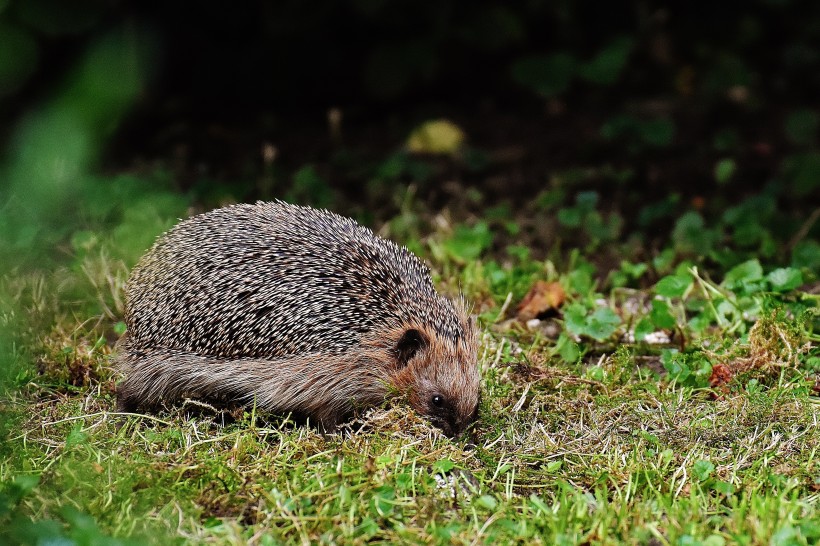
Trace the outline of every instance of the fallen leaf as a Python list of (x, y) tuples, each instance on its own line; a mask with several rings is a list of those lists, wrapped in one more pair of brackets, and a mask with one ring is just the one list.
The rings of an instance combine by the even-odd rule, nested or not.
[(712, 368), (712, 372), (708, 382), (712, 388), (718, 388), (725, 391), (727, 385), (732, 379), (734, 375), (731, 369), (725, 364), (715, 364)]
[(459, 152), (465, 140), (465, 135), (461, 128), (447, 120), (432, 120), (424, 123), (417, 127), (410, 135), (406, 144), (407, 150), (413, 153), (418, 153), (454, 155)]
[(541, 280), (535, 282), (528, 293), (517, 307), (517, 318), (524, 322), (537, 318), (542, 318), (551, 311), (555, 311), (564, 303), (566, 296), (562, 286), (557, 282), (548, 282)]

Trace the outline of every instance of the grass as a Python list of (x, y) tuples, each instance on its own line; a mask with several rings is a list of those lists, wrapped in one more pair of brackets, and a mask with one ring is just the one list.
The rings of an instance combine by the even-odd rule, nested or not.
[[(621, 265), (622, 281), (603, 281), (578, 253), (561, 265), (537, 261), (518, 248), (515, 260), (496, 262), (487, 256), (487, 225), (438, 231), (425, 243), (413, 242), (432, 261), (443, 291), (464, 290), (483, 322), (480, 356), (484, 385), (479, 424), (468, 437), (450, 441), (400, 403), (375, 409), (336, 434), (323, 435), (280, 416), (259, 415), (252, 409), (230, 413), (192, 403), (152, 416), (115, 413), (115, 376), (108, 361), (119, 333), (128, 261), (109, 252), (116, 244), (102, 236), (76, 244), (64, 265), (19, 270), (2, 278), (0, 317), (10, 349), (7, 373), (15, 387), (4, 397), (0, 470), (0, 543), (38, 544), (60, 539), (75, 544), (316, 544), (410, 543), (463, 544), (504, 543), (551, 544), (812, 544), (820, 540), (820, 405), (815, 397), (817, 296), (799, 289), (812, 273), (791, 267), (768, 272), (752, 259), (724, 272), (719, 283), (684, 259), (643, 289), (637, 281), (645, 268)], [(513, 317), (515, 306), (534, 281), (542, 278), (561, 287), (567, 300), (544, 319), (525, 323)], [(666, 331), (669, 343), (648, 343), (654, 331)], [(160, 217), (152, 227), (158, 231), (168, 222)]]
[(482, 422), (473, 443), (449, 441), (400, 406), (374, 411), (364, 419), (365, 430), (325, 436), (284, 421), (259, 427), (251, 417), (223, 427), (215, 416), (183, 417), (182, 412), (157, 418), (114, 415), (111, 397), (98, 391), (46, 395), (36, 402), (20, 399), (28, 416), (20, 417), (10, 440), (16, 454), (3, 465), (3, 476), (39, 474), (41, 484), (26, 496), (17, 512), (38, 521), (73, 509), (94, 515), (97, 527), (112, 535), (153, 538), (152, 542), (251, 543), (362, 543), (371, 541), (468, 544), (494, 541), (554, 544), (639, 542), (684, 544), (765, 543), (780, 535), (793, 538), (778, 544), (810, 543), (818, 538), (818, 407), (788, 383), (763, 393), (742, 392), (717, 401), (705, 391), (660, 387), (656, 381), (633, 381), (606, 389), (566, 378), (535, 379), (506, 365), (496, 365), (498, 387), (482, 409)]

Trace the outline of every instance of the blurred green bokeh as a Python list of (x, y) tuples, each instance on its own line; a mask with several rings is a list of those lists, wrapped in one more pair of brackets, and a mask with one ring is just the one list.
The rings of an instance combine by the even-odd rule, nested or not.
[(27, 30), (15, 27), (6, 22), (0, 20), (0, 98), (17, 91), (34, 72), (37, 67), (39, 55), (38, 45), (33, 36)]
[(90, 44), (82, 58), (49, 98), (21, 118), (14, 129), (0, 171), (3, 182), (0, 205), (3, 213), (0, 217), (0, 260), (6, 268), (16, 268), (32, 259), (49, 260), (55, 244), (77, 228), (82, 221), (86, 200), (93, 197), (112, 200), (112, 207), (117, 206), (117, 194), (109, 183), (98, 183), (92, 175), (108, 139), (146, 84), (154, 41), (150, 33), (136, 28), (122, 28), (111, 32)]
[[(67, 260), (74, 251), (66, 248), (83, 229), (98, 228), (107, 222), (115, 224), (124, 257), (137, 254), (148, 245), (155, 234), (150, 228), (163, 229), (156, 216), (180, 211), (181, 207), (163, 207), (161, 198), (146, 211), (139, 201), (151, 195), (150, 187), (141, 188), (148, 182), (121, 177), (103, 179), (95, 173), (108, 139), (144, 89), (150, 76), (149, 68), (156, 41), (149, 31), (133, 27), (123, 27), (111, 31), (88, 44), (85, 52), (59, 85), (35, 107), (21, 116), (13, 129), (0, 166), (0, 319), (0, 388), (18, 383), (26, 367), (25, 348), (20, 346), (21, 295), (10, 279), (23, 279), (30, 273)], [(23, 59), (7, 53), (6, 45), (0, 45), (0, 74), (24, 75), (19, 66), (34, 66), (37, 48), (21, 34), (0, 30), (0, 40), (16, 40), (25, 47), (13, 50), (29, 56)], [(145, 214), (154, 214), (154, 222), (146, 221)], [(14, 62), (5, 62), (4, 55), (15, 58)], [(129, 218), (141, 228), (129, 227)]]

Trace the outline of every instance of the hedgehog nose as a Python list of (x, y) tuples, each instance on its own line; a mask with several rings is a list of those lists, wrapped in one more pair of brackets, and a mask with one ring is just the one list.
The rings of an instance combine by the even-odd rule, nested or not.
[(460, 419), (456, 418), (453, 418), (447, 421), (447, 426), (445, 432), (446, 435), (451, 438), (455, 438), (461, 435), (464, 431), (466, 427), (464, 422)]
[(454, 419), (450, 418), (451, 419), (434, 419), (433, 424), (438, 428), (448, 437), (452, 439), (456, 438), (460, 434), (461, 430), (458, 422)]

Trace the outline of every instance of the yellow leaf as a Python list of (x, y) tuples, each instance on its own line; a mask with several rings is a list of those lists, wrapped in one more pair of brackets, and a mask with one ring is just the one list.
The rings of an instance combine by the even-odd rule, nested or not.
[(421, 153), (454, 155), (458, 153), (465, 139), (465, 134), (458, 126), (447, 120), (432, 120), (423, 123), (411, 132), (406, 144), (407, 150), (413, 153)]

